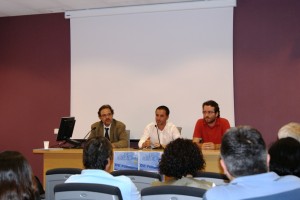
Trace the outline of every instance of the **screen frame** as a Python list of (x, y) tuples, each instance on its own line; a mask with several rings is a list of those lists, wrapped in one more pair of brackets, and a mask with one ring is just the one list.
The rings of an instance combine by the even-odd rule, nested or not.
[(64, 141), (68, 140), (72, 137), (75, 124), (76, 120), (75, 121), (75, 117), (62, 117), (60, 123), (60, 125), (56, 140), (57, 141)]

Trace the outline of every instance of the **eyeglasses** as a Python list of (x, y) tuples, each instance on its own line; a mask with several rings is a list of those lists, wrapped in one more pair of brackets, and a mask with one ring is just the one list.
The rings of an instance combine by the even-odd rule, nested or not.
[(202, 111), (202, 114), (210, 114), (208, 115), (215, 113), (214, 111)]
[(109, 117), (113, 114), (111, 113), (107, 113), (109, 114), (102, 114), (101, 117)]

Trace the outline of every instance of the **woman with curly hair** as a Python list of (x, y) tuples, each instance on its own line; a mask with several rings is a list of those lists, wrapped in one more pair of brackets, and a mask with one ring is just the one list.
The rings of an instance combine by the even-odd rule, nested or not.
[(38, 191), (34, 177), (32, 173), (32, 170), (30, 165), (26, 159), (21, 153), (14, 151), (5, 151), (0, 153), (0, 200), (38, 200), (40, 199)]
[(174, 185), (181, 185), (201, 188), (208, 189), (212, 187), (213, 183), (202, 180), (198, 180), (193, 178), (197, 173), (199, 171), (205, 169), (205, 161), (201, 151), (196, 144), (191, 141), (193, 140), (178, 138), (167, 145), (161, 158), (159, 165), (159, 172), (169, 178), (166, 182), (154, 182), (153, 185), (163, 185), (167, 184)]

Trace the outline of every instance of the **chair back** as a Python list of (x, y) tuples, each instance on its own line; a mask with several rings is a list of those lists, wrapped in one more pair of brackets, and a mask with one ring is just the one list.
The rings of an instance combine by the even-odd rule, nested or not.
[(163, 186), (154, 186), (142, 189), (141, 194), (141, 199), (144, 200), (154, 200), (152, 199), (159, 200), (201, 200), (203, 196), (206, 191), (205, 189), (193, 187), (185, 186), (165, 185)]
[(76, 174), (80, 174), (82, 170), (83, 169), (75, 168), (54, 168), (56, 169), (51, 169), (46, 172), (46, 182), (45, 199), (48, 200), (53, 200), (54, 198), (54, 187), (58, 184), (64, 183), (71, 175)]
[(204, 180), (215, 183), (215, 185), (221, 185), (229, 183), (229, 180), (225, 174), (218, 173), (212, 172), (198, 172), (196, 176), (193, 178), (200, 180)]
[(114, 171), (110, 173), (114, 176), (118, 176), (123, 175), (129, 177), (136, 186), (139, 191), (140, 191), (144, 188), (149, 187), (151, 186), (152, 182), (157, 181), (161, 181), (162, 179), (161, 175), (157, 173), (144, 171), (140, 170), (117, 170), (119, 171)]
[(54, 190), (55, 196), (55, 200), (97, 200), (101, 199), (110, 200), (121, 200), (123, 199), (119, 188), (114, 186), (101, 184), (87, 183), (63, 183), (55, 186)]

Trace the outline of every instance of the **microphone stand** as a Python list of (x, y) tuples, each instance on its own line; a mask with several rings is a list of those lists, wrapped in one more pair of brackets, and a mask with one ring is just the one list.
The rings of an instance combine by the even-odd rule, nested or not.
[(93, 127), (85, 136), (83, 139), (84, 141), (90, 133), (97, 128), (95, 127)]
[(81, 148), (83, 143), (84, 143), (87, 137), (92, 131), (96, 129), (96, 127), (93, 127), (84, 137), (82, 140), (83, 141), (68, 140), (67, 142), (74, 145), (72, 148)]

